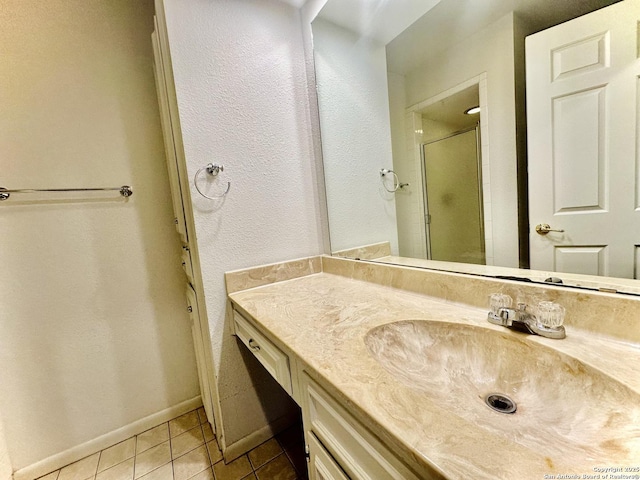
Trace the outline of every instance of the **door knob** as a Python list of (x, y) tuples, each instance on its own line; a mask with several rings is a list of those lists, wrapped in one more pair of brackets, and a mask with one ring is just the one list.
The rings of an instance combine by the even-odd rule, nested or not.
[(564, 232), (564, 230), (562, 229), (552, 229), (549, 224), (543, 223), (545, 224), (540, 224), (536, 225), (535, 229), (536, 231), (539, 235), (545, 235), (549, 233), (550, 232)]

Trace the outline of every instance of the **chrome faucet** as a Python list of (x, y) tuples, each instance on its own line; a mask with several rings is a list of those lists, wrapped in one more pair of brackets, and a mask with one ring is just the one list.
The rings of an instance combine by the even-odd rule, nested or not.
[(490, 298), (491, 311), (488, 314), (488, 321), (493, 324), (499, 325), (517, 330), (539, 335), (547, 338), (558, 339), (566, 338), (565, 328), (562, 324), (564, 314), (564, 310), (560, 305), (550, 302), (541, 302), (538, 306), (539, 315), (537, 316), (529, 312), (525, 303), (517, 303), (517, 309), (510, 308), (511, 304), (511, 297), (501, 294), (492, 294)]

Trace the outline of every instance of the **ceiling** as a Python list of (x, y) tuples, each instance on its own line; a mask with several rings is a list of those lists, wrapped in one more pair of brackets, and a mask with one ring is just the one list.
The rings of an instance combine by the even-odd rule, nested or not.
[(335, 24), (357, 33), (361, 36), (374, 39), (385, 45), (427, 12), (440, 2), (440, 0), (329, 0), (323, 7), (318, 16)]
[(293, 6), (297, 8), (301, 8), (306, 2), (308, 0), (280, 0), (281, 2), (286, 3)]
[(464, 113), (467, 109), (479, 104), (479, 89), (477, 84), (432, 104), (420, 111), (423, 116), (432, 120), (448, 125), (457, 129), (461, 129), (473, 126), (479, 121), (479, 115), (467, 115)]
[[(615, 3), (621, 0), (328, 0), (318, 16), (367, 37), (372, 37), (387, 45), (388, 69), (398, 73), (406, 73), (416, 67), (415, 58), (425, 57), (425, 51), (430, 56), (448, 49), (512, 11), (525, 23), (528, 33), (533, 33)], [(292, 3), (304, 0), (280, 0)], [(405, 34), (398, 36), (403, 30)]]
[(427, 49), (430, 56), (440, 53), (463, 41), (474, 33), (486, 27), (512, 11), (523, 21), (528, 34), (534, 33), (617, 2), (618, 0), (443, 0), (431, 10), (431, 11), (414, 22), (405, 32), (387, 45), (388, 70), (400, 73), (405, 73), (416, 67), (415, 58), (424, 57)]

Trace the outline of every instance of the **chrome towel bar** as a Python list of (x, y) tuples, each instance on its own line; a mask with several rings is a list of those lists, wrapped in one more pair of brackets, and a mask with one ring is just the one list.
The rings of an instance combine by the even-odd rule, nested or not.
[(119, 191), (120, 195), (126, 198), (134, 194), (130, 186), (125, 186), (118, 187), (98, 188), (71, 188), (49, 189), (7, 189), (0, 186), (0, 201), (4, 201), (9, 199), (12, 193), (27, 193), (50, 192), (75, 192), (98, 191)]

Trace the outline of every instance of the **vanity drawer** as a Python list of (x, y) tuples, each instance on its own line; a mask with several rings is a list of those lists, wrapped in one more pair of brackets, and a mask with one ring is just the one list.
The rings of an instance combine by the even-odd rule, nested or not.
[(233, 312), (236, 335), (250, 350), (260, 362), (285, 390), (290, 395), (292, 395), (291, 375), (288, 357), (270, 341), (263, 335), (248, 321), (235, 310)]
[(308, 435), (309, 457), (309, 470), (310, 480), (349, 480), (348, 478), (317, 439), (313, 433)]
[(373, 435), (332, 398), (317, 384), (305, 374), (303, 379), (304, 384), (305, 398), (303, 403), (305, 411), (304, 416), (308, 421), (304, 427), (312, 431), (309, 436), (315, 434), (329, 452), (337, 461), (352, 480), (419, 480), (417, 476), (410, 471), (402, 462)]

